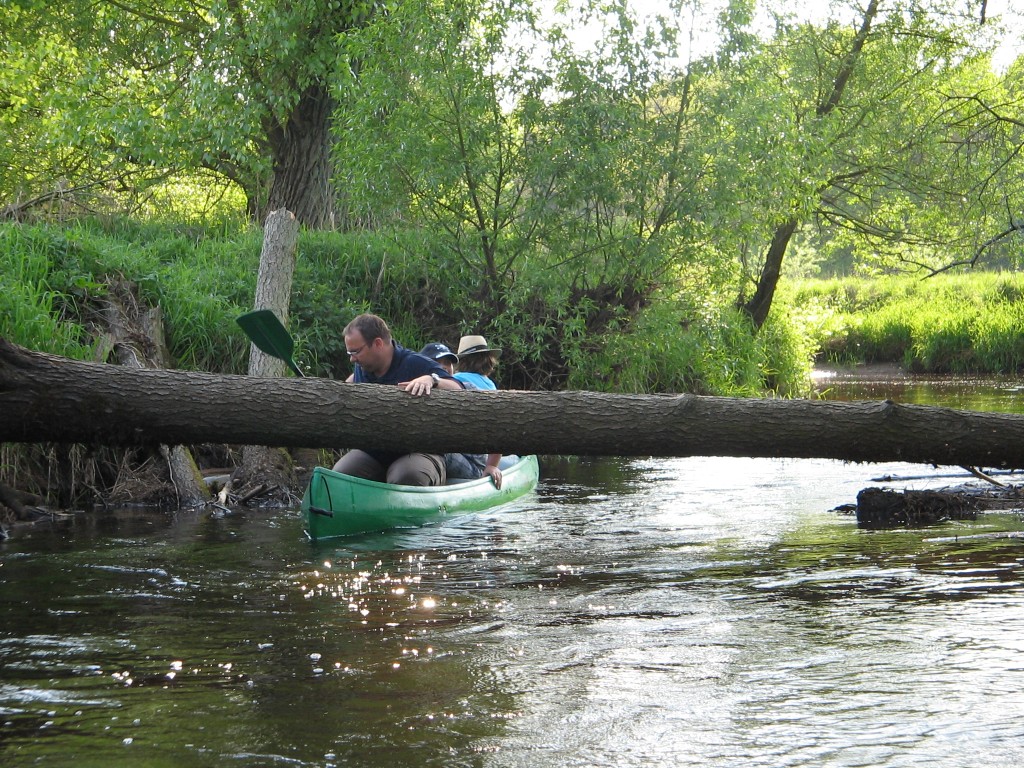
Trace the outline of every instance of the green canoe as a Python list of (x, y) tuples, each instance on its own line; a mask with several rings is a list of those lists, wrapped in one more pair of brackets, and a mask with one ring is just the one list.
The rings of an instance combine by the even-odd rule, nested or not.
[(448, 485), (423, 487), (386, 484), (346, 475), (321, 467), (316, 467), (301, 503), (309, 537), (313, 540), (400, 528), (415, 527), (440, 520), (452, 515), (479, 511), (507, 503), (531, 491), (538, 483), (539, 469), (536, 456), (527, 456), (502, 471), (502, 489), (496, 489), (490, 477), (467, 481), (460, 481)]

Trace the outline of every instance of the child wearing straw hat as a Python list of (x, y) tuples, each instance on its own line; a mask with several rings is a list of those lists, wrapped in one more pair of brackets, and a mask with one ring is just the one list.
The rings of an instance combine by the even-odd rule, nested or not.
[(458, 358), (457, 369), (454, 375), (457, 380), (461, 381), (466, 389), (497, 390), (496, 386), (490, 377), (496, 367), (500, 350), (490, 348), (482, 335), (469, 335), (461, 337), (457, 354)]
[[(482, 335), (468, 335), (461, 338), (458, 348), (458, 361), (454, 376), (468, 390), (496, 390), (497, 388), (490, 376), (496, 367), (500, 350), (490, 348)], [(500, 453), (490, 454), (445, 454), (446, 472), (449, 478), (474, 479), (489, 475), (497, 488), (501, 487), (502, 474), (498, 465), (502, 457)]]

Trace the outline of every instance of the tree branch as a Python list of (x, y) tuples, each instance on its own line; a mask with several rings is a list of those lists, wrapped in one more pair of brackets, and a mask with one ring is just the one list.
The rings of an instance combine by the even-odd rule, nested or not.
[(1024, 231), (1024, 221), (1020, 220), (1014, 220), (1011, 215), (1009, 224), (1007, 228), (1001, 232), (991, 237), (979, 246), (972, 257), (967, 260), (956, 261), (948, 264), (936, 269), (932, 269), (927, 277), (932, 277), (951, 270), (958, 267), (965, 266), (974, 267), (980, 259), (984, 252), (995, 244), (1017, 232)]

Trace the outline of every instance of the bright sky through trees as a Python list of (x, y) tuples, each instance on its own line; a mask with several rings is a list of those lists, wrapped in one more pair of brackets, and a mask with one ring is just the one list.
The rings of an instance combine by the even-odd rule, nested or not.
[[(679, 32), (679, 61), (684, 62), (690, 56), (700, 56), (710, 53), (716, 41), (715, 20), (726, 4), (726, 0), (678, 0), (674, 3), (663, 0), (624, 0), (638, 15), (642, 23), (651, 24), (660, 16), (675, 20), (673, 25)], [(985, 11), (987, 24), (1001, 27), (1003, 31), (992, 62), (997, 71), (1004, 71), (1016, 57), (1024, 53), (1024, 0), (987, 0)], [(820, 0), (795, 0), (784, 4), (784, 11), (796, 14), (797, 10), (803, 8), (799, 15), (809, 18), (820, 16), (823, 20), (829, 9), (829, 4)], [(576, 43), (583, 48), (590, 46), (601, 34), (601, 27), (595, 22), (574, 24), (572, 36)], [(976, 0), (972, 13), (980, 16), (982, 0)], [(555, 7), (561, 0), (541, 0), (541, 4)], [(762, 14), (765, 30), (770, 29), (767, 14)], [(569, 0), (568, 4), (575, 7), (579, 3)]]

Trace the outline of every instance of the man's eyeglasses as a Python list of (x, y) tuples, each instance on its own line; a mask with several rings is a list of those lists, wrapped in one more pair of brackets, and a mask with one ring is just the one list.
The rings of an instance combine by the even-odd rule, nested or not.
[(350, 357), (355, 357), (361, 354), (366, 349), (369, 344), (367, 343), (356, 349), (352, 350), (346, 350), (347, 355)]

